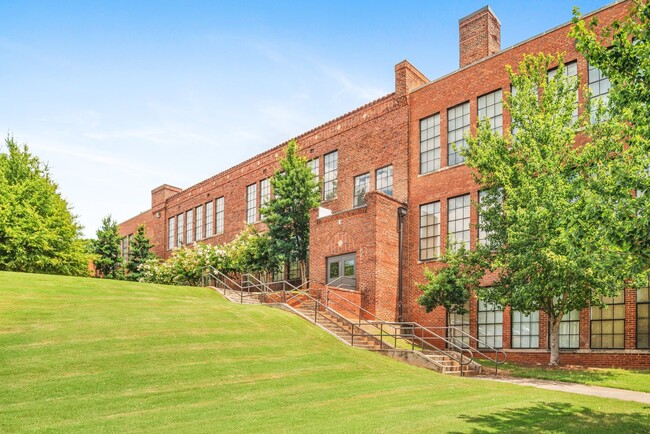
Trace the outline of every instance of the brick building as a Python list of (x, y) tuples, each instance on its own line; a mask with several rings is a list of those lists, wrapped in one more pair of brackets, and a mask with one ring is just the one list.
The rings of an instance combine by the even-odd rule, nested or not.
[[(443, 77), (430, 81), (406, 60), (395, 66), (395, 91), (295, 138), (301, 152), (321, 179), (323, 195), (322, 207), (311, 212), (309, 279), (314, 285), (352, 301), (385, 320), (416, 321), (424, 325), (446, 326), (446, 315), (442, 308), (428, 314), (416, 303), (425, 266), (437, 268), (448, 234), (474, 246), (482, 236), (477, 229), (478, 213), (471, 204), (479, 201), (479, 188), (451, 143), (462, 144), (464, 133), (474, 131), (478, 120), (488, 116), (495, 130), (507, 130), (511, 121), (501, 102), (504, 92), (511, 91), (505, 65), (516, 65), (525, 53), (564, 52), (567, 75), (576, 75), (591, 88), (594, 98), (606, 94), (609, 81), (576, 52), (574, 41), (567, 36), (571, 25), (565, 24), (506, 49), (500, 49), (500, 22), (488, 6), (459, 20), (460, 50), (460, 69)], [(186, 189), (164, 185), (152, 190), (151, 209), (120, 224), (124, 253), (128, 252), (128, 241), (138, 224), (144, 223), (158, 257), (168, 257), (174, 247), (200, 241), (217, 245), (231, 240), (249, 223), (260, 227), (259, 206), (271, 195), (269, 181), (277, 167), (284, 143)], [(561, 363), (650, 368), (650, 288), (627, 291), (608, 302), (610, 309), (591, 308), (566, 314), (561, 329)], [(452, 317), (452, 323), (493, 346), (508, 351), (510, 360), (548, 362), (548, 320), (542, 312), (525, 316), (507, 307), (503, 310), (473, 299), (466, 315)], [(629, 2), (611, 4), (593, 13), (603, 24), (626, 15)], [(287, 277), (295, 277), (296, 270), (287, 266)]]

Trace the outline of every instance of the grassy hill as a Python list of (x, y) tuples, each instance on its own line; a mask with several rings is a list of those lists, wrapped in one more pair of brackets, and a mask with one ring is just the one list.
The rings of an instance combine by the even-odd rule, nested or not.
[(0, 432), (50, 431), (55, 432), (147, 431), (164, 432), (478, 432), (644, 432), (650, 424), (649, 412), (641, 404), (573, 395), (470, 379), (451, 378), (344, 345), (312, 325), (289, 313), (262, 306), (231, 305), (210, 289), (0, 272)]

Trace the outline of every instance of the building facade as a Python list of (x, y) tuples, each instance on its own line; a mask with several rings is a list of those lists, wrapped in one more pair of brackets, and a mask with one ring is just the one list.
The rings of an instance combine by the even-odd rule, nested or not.
[[(309, 277), (311, 282), (333, 296), (344, 297), (387, 321), (414, 321), (427, 326), (447, 326), (443, 308), (428, 314), (418, 303), (424, 267), (437, 268), (448, 236), (474, 246), (485, 236), (477, 229), (478, 213), (473, 204), (479, 201), (479, 190), (461, 156), (451, 145), (462, 146), (464, 134), (475, 131), (478, 120), (488, 116), (496, 132), (510, 128), (509, 114), (503, 109), (502, 96), (511, 90), (506, 65), (517, 65), (525, 53), (565, 53), (566, 74), (578, 76), (595, 97), (606, 95), (610, 83), (576, 51), (574, 42), (568, 35), (571, 26), (567, 23), (509, 48), (500, 50), (500, 22), (488, 6), (459, 20), (460, 66), (457, 71), (431, 81), (405, 60), (395, 67), (395, 91), (295, 138), (304, 157), (320, 178), (323, 194), (321, 207), (311, 212)], [(152, 191), (151, 209), (120, 224), (124, 253), (128, 252), (129, 237), (141, 223), (155, 244), (154, 253), (163, 258), (170, 256), (172, 248), (200, 241), (213, 244), (229, 242), (249, 223), (263, 228), (258, 207), (271, 196), (270, 181), (286, 144), (282, 144), (184, 190), (164, 184)], [(605, 300), (610, 309), (590, 308), (568, 314), (563, 321), (560, 339), (562, 363), (602, 366), (650, 367), (650, 288), (635, 290), (629, 289), (616, 298)], [(506, 307), (502, 309), (475, 299), (469, 303), (469, 314), (452, 316), (451, 323), (493, 347), (505, 349), (510, 360), (534, 363), (548, 362), (548, 319), (541, 311), (527, 316)], [(626, 15), (630, 3), (621, 1), (594, 12), (603, 25)], [(288, 277), (295, 277), (295, 270), (287, 268)]]

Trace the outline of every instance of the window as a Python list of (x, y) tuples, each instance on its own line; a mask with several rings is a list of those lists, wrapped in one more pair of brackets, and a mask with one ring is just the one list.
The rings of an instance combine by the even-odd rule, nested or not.
[(266, 178), (260, 182), (260, 201), (261, 205), (267, 204), (271, 197), (271, 191), (270, 178)]
[(168, 249), (170, 250), (174, 248), (175, 244), (175, 218), (171, 216), (168, 220)]
[(195, 227), (196, 240), (198, 241), (202, 239), (203, 239), (203, 209), (202, 205), (200, 205), (196, 208), (195, 212), (196, 216)]
[(358, 207), (366, 204), (365, 195), (369, 191), (370, 183), (370, 179), (369, 172), (358, 176), (354, 178), (354, 185), (353, 206)]
[(449, 244), (448, 248), (455, 250), (463, 243), (469, 250), (470, 242), (470, 194), (448, 199), (448, 234)]
[(224, 234), (224, 197), (216, 199), (216, 234)]
[(574, 310), (566, 314), (564, 314), (560, 323), (559, 338), (559, 349), (575, 349), (579, 348), (579, 342), (580, 310)]
[[(565, 65), (565, 75), (569, 80), (576, 81), (578, 80), (577, 73), (577, 62), (573, 61)], [(578, 92), (576, 89), (575, 102), (575, 107), (572, 116), (573, 122), (576, 122), (578, 119)], [(554, 69), (548, 72), (548, 76), (549, 80), (555, 76), (557, 69)]]
[(211, 201), (205, 204), (205, 238), (209, 237), (213, 235), (214, 203)]
[(247, 203), (246, 214), (246, 222), (249, 224), (255, 223), (257, 220), (257, 184), (253, 184), (246, 187), (246, 199)]
[(329, 200), (337, 198), (337, 188), (338, 166), (338, 150), (333, 152), (325, 155), (324, 180), (323, 192), (324, 196), (324, 200)]
[(186, 212), (186, 243), (192, 243), (194, 240), (194, 229), (193, 214), (193, 210), (190, 210)]
[(420, 173), (423, 174), (431, 172), (440, 168), (440, 114), (436, 114), (421, 120), (420, 121)]
[[(464, 134), (469, 131), (470, 121), (470, 110), (469, 101), (448, 110), (448, 166), (459, 164), (464, 162), (464, 157), (461, 156), (459, 152), (467, 146), (464, 138)], [(456, 149), (454, 149), (454, 144)]]
[(466, 313), (464, 314), (451, 313), (449, 318), (450, 322), (449, 326), (454, 327), (450, 329), (448, 338), (455, 344), (464, 347), (469, 347), (470, 323), (469, 302), (465, 304)]
[(478, 243), (481, 245), (489, 245), (488, 233), (482, 227), (483, 223), (483, 219), (481, 213), (481, 205), (485, 205), (485, 198), (488, 192), (484, 191), (479, 191), (478, 198), (479, 209), (478, 222), (479, 227), (478, 228)]
[(588, 67), (588, 73), (589, 87), (591, 92), (590, 101), (592, 104), (591, 121), (595, 123), (596, 117), (596, 101), (602, 101), (605, 105), (608, 101), (608, 95), (610, 87), (610, 80), (598, 69), (590, 64)]
[(650, 275), (649, 278), (648, 287), (637, 289), (637, 317), (636, 321), (637, 327), (636, 333), (637, 339), (636, 347), (640, 349), (650, 349)]
[(380, 191), (388, 195), (392, 196), (393, 192), (393, 166), (391, 165), (376, 170), (376, 190)]
[(301, 279), (300, 263), (296, 261), (295, 262), (291, 262), (289, 263), (288, 272), (288, 277), (290, 280)]
[(620, 349), (624, 348), (625, 329), (625, 306), (624, 291), (616, 297), (602, 297), (601, 300), (608, 307), (602, 308), (595, 306), (591, 306), (591, 348), (600, 349), (604, 349), (613, 348)]
[(502, 89), (498, 90), (478, 98), (478, 118), (480, 122), (487, 118), (490, 122), (493, 131), (502, 136)]
[(327, 267), (326, 271), (327, 275), (327, 284), (337, 287), (349, 289), (356, 289), (356, 257), (354, 253), (353, 254), (349, 254), (332, 257), (327, 259)]
[(420, 206), (420, 235), (419, 233), (420, 243), (419, 247), (420, 255), (419, 253), (420, 260), (426, 260), (436, 258), (440, 255), (440, 201)]
[(486, 211), (491, 211), (495, 207), (502, 208), (503, 198), (503, 189), (498, 190), (496, 200), (490, 198), (487, 191), (479, 191), (478, 198), (479, 211), (478, 214), (478, 241), (480, 245), (486, 245), (493, 248), (492, 243), (493, 233), (486, 231), (483, 226), (484, 222), (483, 215)]
[(308, 161), (308, 166), (311, 170), (312, 174), (317, 177), (320, 175), (319, 170), (319, 159), (318, 157), (316, 158)]
[(511, 311), (512, 339), (512, 348), (539, 348), (539, 311), (533, 312), (527, 316), (520, 312), (514, 310)]
[(177, 247), (179, 247), (183, 245), (184, 230), (184, 214), (180, 213), (177, 217)]
[(495, 348), (502, 348), (502, 332), (503, 310), (499, 308), (496, 305), (479, 300), (478, 305), (478, 332), (479, 348), (486, 348), (490, 347)]
[(127, 237), (123, 237), (120, 241), (121, 251), (121, 257), (125, 262), (128, 258), (128, 239)]

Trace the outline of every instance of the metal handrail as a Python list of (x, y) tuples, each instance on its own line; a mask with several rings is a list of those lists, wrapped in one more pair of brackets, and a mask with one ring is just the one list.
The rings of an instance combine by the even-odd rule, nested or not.
[[(434, 326), (433, 329), (437, 329), (452, 330), (455, 332), (459, 332), (477, 344), (475, 347), (473, 347), (476, 353), (491, 361), (495, 363), (495, 368), (497, 374), (498, 372), (498, 366), (505, 363), (507, 359), (507, 353), (500, 349), (495, 348), (488, 345), (483, 341), (475, 337), (459, 328), (452, 326), (443, 327), (439, 326)], [(494, 353), (494, 358), (482, 352), (481, 349), (490, 351)], [(503, 355), (503, 360), (499, 361), (499, 355)], [(459, 340), (459, 338), (454, 336), (450, 339)], [(478, 347), (480, 343), (481, 347)]]

